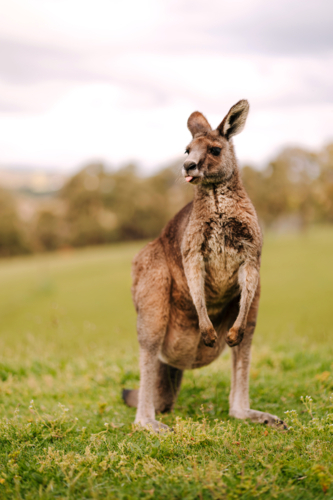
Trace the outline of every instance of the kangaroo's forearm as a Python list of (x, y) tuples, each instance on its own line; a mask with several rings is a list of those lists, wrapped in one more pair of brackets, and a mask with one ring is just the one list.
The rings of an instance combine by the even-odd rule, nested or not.
[(183, 258), (184, 270), (192, 299), (198, 315), (199, 328), (204, 342), (207, 346), (213, 347), (216, 341), (217, 336), (213, 326), (209, 318), (206, 305), (205, 294), (205, 268), (202, 256), (199, 252), (194, 252), (192, 253), (187, 253)]
[(192, 299), (197, 312), (199, 321), (199, 325), (208, 321), (209, 321), (206, 307), (205, 298), (204, 286), (205, 280), (205, 271), (203, 259), (201, 258), (199, 254), (193, 254), (188, 258), (183, 258), (184, 270), (185, 274)]
[(243, 337), (247, 322), (248, 314), (258, 286), (259, 278), (259, 273), (256, 267), (249, 265), (243, 265), (239, 272), (239, 283), (241, 290), (239, 308), (239, 312), (234, 324), (228, 334), (226, 340), (229, 345), (232, 346), (238, 345), (241, 341)]

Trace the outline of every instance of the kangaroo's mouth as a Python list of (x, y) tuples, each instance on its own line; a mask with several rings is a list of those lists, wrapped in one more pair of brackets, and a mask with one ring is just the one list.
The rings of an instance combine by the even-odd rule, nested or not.
[(189, 175), (185, 177), (185, 180), (189, 183), (197, 183), (196, 181), (200, 182), (200, 176), (189, 176)]

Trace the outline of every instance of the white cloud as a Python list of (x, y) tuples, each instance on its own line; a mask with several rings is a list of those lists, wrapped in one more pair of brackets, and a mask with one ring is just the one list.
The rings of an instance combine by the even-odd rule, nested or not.
[(72, 169), (89, 158), (99, 158), (118, 164), (135, 158), (148, 170), (160, 165), (181, 154), (189, 138), (186, 123), (188, 115), (196, 108), (205, 113), (215, 127), (219, 123), (231, 105), (241, 98), (248, 98), (252, 107), (248, 124), (242, 135), (236, 138), (236, 149), (240, 159), (260, 163), (285, 143), (295, 143), (315, 148), (332, 138), (333, 122), (332, 94), (333, 76), (333, 49), (332, 30), (326, 30), (333, 18), (332, 4), (322, 0), (301, 2), (295, 0), (266, 3), (262, 0), (210, 1), (209, 8), (201, 1), (111, 0), (0, 0), (2, 11), (0, 22), (2, 41), (0, 45), (0, 163), (23, 164)]
[(127, 44), (129, 40), (141, 36), (151, 30), (154, 23), (162, 15), (163, 3), (152, 0), (142, 0), (138, 2), (134, 0), (36, 0), (0, 0), (1, 9), (0, 28), (3, 37), (14, 38), (28, 42), (43, 43), (65, 47), (69, 45), (81, 47), (82, 43), (86, 47), (102, 44), (106, 42), (120, 42)]

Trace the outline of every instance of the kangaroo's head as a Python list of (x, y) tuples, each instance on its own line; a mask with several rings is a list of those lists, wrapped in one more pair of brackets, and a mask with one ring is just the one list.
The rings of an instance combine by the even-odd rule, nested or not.
[(213, 130), (205, 117), (199, 112), (192, 113), (188, 120), (188, 127), (193, 137), (185, 152), (189, 155), (183, 165), (183, 174), (187, 181), (196, 184), (202, 183), (206, 184), (213, 183), (218, 183), (230, 179), (236, 167), (236, 161), (233, 148), (232, 137), (241, 132), (244, 128), (249, 109), (249, 104), (247, 100), (239, 100), (229, 111), (216, 130)]

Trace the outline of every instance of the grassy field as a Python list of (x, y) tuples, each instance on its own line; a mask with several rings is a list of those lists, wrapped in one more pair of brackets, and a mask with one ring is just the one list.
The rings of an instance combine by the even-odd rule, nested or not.
[(158, 435), (136, 429), (132, 424), (136, 412), (124, 406), (119, 395), (123, 387), (138, 387), (139, 379), (134, 311), (130, 295), (130, 261), (142, 244), (122, 244), (100, 248), (0, 261), (0, 499), (137, 499), (250, 499), (254, 498), (303, 499), (333, 498), (333, 358), (333, 229), (317, 228), (300, 235), (266, 236), (262, 263), (262, 298), (258, 326), (255, 336), (251, 374), (251, 406), (277, 414), (289, 423), (289, 431), (281, 431), (234, 420), (228, 418), (228, 396), (230, 381), (229, 351), (209, 367), (186, 373), (179, 398), (173, 414), (161, 417), (176, 432)]

